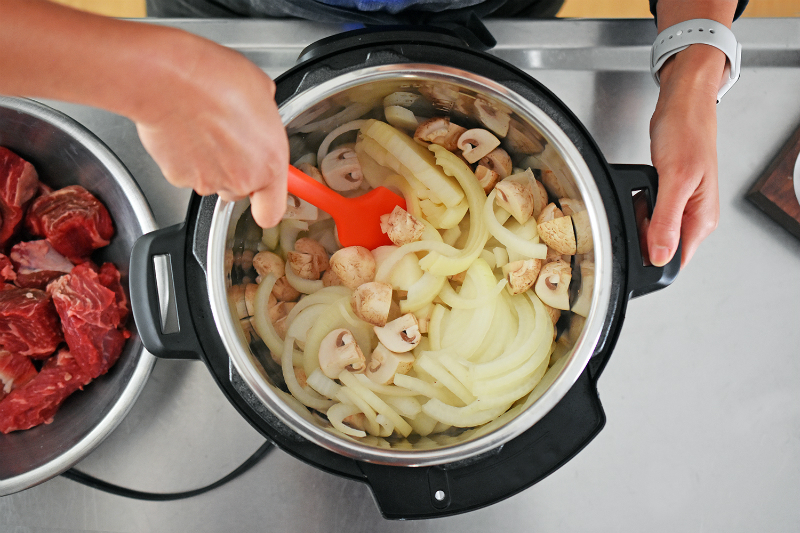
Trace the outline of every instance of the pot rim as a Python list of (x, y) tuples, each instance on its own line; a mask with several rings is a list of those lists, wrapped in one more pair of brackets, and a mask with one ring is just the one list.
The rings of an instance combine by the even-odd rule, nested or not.
[(217, 200), (212, 217), (207, 252), (207, 286), (212, 314), (232, 363), (246, 385), (256, 396), (281, 422), (306, 439), (330, 451), (361, 461), (398, 466), (429, 466), (463, 460), (489, 451), (518, 436), (536, 423), (558, 403), (577, 380), (590, 360), (603, 331), (612, 291), (612, 263), (610, 230), (602, 198), (590, 171), (579, 150), (553, 118), (525, 98), (504, 86), (478, 74), (440, 65), (416, 63), (403, 63), (362, 68), (336, 76), (289, 98), (278, 109), (285, 125), (313, 104), (352, 88), (372, 83), (402, 79), (448, 83), (496, 98), (534, 125), (559, 152), (573, 175), (588, 212), (594, 241), (595, 273), (592, 302), (589, 315), (572, 351), (564, 356), (561, 371), (547, 373), (552, 382), (544, 393), (530, 406), (505, 424), (489, 432), (462, 443), (447, 445), (435, 449), (415, 450), (384, 449), (366, 445), (334, 434), (321, 428), (297, 413), (280, 397), (263, 373), (254, 367), (249, 350), (244, 349), (238, 320), (234, 321), (228, 303), (224, 257), (229, 225), (235, 211), (241, 213), (247, 200), (235, 203)]

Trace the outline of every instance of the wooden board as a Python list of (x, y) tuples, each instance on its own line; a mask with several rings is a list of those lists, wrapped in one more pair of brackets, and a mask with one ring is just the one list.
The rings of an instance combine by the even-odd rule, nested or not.
[(794, 190), (793, 174), (794, 166), (800, 152), (800, 126), (784, 146), (765, 172), (758, 180), (747, 194), (747, 198), (800, 240), (800, 204)]

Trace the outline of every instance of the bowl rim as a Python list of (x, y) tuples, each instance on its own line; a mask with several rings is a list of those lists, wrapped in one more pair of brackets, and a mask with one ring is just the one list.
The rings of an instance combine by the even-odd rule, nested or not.
[[(116, 428), (129, 412), (145, 385), (157, 358), (146, 350), (139, 340), (132, 337), (138, 344), (137, 354), (138, 360), (135, 369), (115, 404), (89, 432), (74, 445), (46, 463), (22, 474), (0, 480), (0, 496), (8, 495), (40, 484), (64, 472), (86, 457)], [(32, 99), (0, 95), (0, 107), (28, 115), (45, 122), (79, 141), (114, 177), (128, 199), (145, 234), (159, 228), (149, 205), (140, 187), (116, 154), (92, 132), (72, 118), (53, 108)]]

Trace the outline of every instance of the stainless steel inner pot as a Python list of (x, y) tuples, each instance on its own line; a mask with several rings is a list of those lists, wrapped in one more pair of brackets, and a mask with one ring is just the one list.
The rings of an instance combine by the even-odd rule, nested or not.
[[(238, 319), (231, 310), (235, 304), (229, 297), (231, 270), (224, 257), (233, 250), (239, 224), (249, 205), (247, 201), (233, 203), (218, 201), (213, 214), (207, 250), (207, 286), (212, 311), (221, 338), (235, 370), (260, 401), (288, 428), (317, 445), (355, 460), (399, 466), (437, 465), (459, 461), (493, 449), (519, 435), (538, 421), (565, 395), (587, 365), (600, 338), (608, 308), (611, 289), (611, 236), (603, 202), (592, 175), (576, 147), (555, 121), (537, 107), (508, 88), (482, 76), (452, 68), (425, 64), (400, 64), (365, 68), (344, 74), (310, 88), (283, 103), (279, 110), (293, 141), (312, 144), (321, 140), (321, 133), (296, 133), (298, 126), (312, 121), (319, 111), (334, 114), (355, 103), (364, 104), (373, 111), (382, 109), (382, 100), (387, 94), (402, 90), (436, 95), (432, 102), (438, 115), (450, 115), (463, 122), (458, 101), (479, 96), (494, 105), (508, 110), (524, 135), (542, 139), (555, 153), (576, 195), (585, 203), (589, 216), (594, 244), (595, 279), (590, 313), (585, 321), (574, 321), (563, 335), (572, 340), (571, 349), (553, 365), (531, 395), (530, 405), (517, 414), (485, 427), (462, 431), (432, 446), (409, 445), (386, 448), (369, 445), (330, 431), (320, 417), (313, 416), (298, 402), (287, 401), (285, 393), (277, 388), (264, 363), (263, 353), (249, 345)], [(512, 153), (515, 165), (527, 154)], [(342, 124), (334, 122), (323, 134)], [(477, 127), (476, 117), (469, 117)]]

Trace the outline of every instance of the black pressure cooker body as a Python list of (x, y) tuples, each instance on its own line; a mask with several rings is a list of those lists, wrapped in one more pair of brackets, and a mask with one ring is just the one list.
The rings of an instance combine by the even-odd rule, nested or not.
[[(217, 198), (193, 195), (185, 223), (142, 236), (133, 252), (130, 271), (131, 285), (142, 289), (132, 294), (133, 311), (145, 346), (158, 357), (202, 358), (230, 402), (253, 427), (292, 455), (322, 470), (368, 483), (385, 518), (414, 519), (447, 516), (480, 508), (508, 497), (536, 483), (568, 461), (593, 439), (606, 423), (597, 390), (597, 382), (620, 333), (628, 299), (667, 286), (678, 273), (678, 259), (663, 268), (643, 266), (631, 192), (644, 189), (654, 201), (658, 182), (653, 168), (641, 165), (609, 165), (585, 128), (562, 102), (530, 76), (493, 56), (465, 47), (455, 39), (425, 32), (400, 30), (377, 33), (359, 32), (338, 36), (304, 53), (305, 60), (276, 80), (278, 105), (309, 88), (363, 68), (402, 64), (433, 64), (474, 73), (499, 83), (535, 104), (557, 123), (577, 148), (588, 167), (600, 193), (611, 234), (611, 279), (610, 296), (602, 331), (590, 360), (570, 389), (546, 415), (524, 432), (494, 449), (455, 462), (424, 466), (399, 466), (362, 461), (332, 451), (302, 437), (266, 408), (237, 372), (217, 331), (206, 284), (208, 240)], [(162, 333), (153, 256), (169, 255), (181, 330), (168, 334)]]

